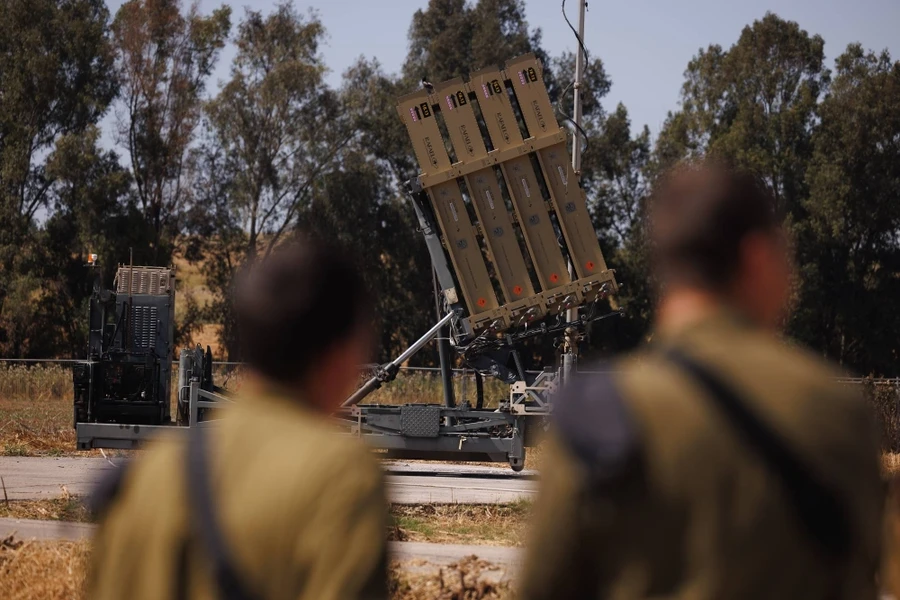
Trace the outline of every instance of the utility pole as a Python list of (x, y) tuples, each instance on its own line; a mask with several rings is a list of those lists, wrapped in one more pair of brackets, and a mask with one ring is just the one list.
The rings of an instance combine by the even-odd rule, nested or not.
[[(587, 0), (578, 0), (579, 7), (578, 32), (575, 69), (575, 78), (573, 84), (574, 94), (573, 119), (575, 126), (572, 142), (572, 167), (575, 179), (574, 185), (580, 185), (581, 167), (581, 142), (580, 135), (582, 120), (582, 112), (581, 89), (584, 71), (584, 28)], [(574, 328), (570, 327), (566, 330), (565, 341), (565, 351), (563, 355), (563, 379), (568, 380), (575, 368), (577, 360), (578, 342), (578, 335)], [(569, 308), (566, 313), (566, 319), (570, 324), (578, 319), (578, 308)], [(573, 265), (570, 258), (568, 265), (570, 278), (574, 280), (575, 276)]]
[(580, 133), (582, 122), (582, 111), (581, 90), (584, 73), (584, 54), (583, 50), (584, 38), (584, 28), (587, 0), (579, 0), (578, 47), (576, 54), (575, 79), (573, 84), (574, 92), (573, 120), (575, 124), (576, 131), (573, 137), (572, 160), (572, 165), (575, 176), (579, 181), (581, 174), (581, 146)]

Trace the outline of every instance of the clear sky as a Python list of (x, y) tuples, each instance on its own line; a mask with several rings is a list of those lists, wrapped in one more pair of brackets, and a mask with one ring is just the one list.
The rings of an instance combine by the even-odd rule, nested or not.
[[(614, 85), (605, 103), (610, 109), (622, 101), (631, 114), (633, 130), (647, 124), (656, 135), (668, 111), (676, 108), (685, 65), (699, 49), (715, 42), (727, 48), (736, 41), (743, 26), (771, 11), (787, 19), (797, 21), (805, 31), (823, 36), (828, 67), (850, 42), (859, 42), (869, 50), (889, 49), (894, 60), (900, 59), (900, 0), (591, 0), (587, 12), (585, 41), (591, 55), (602, 58)], [(331, 70), (328, 80), (334, 86), (340, 85), (341, 73), (360, 56), (376, 57), (388, 73), (398, 71), (407, 53), (407, 33), (414, 10), (427, 6), (427, 0), (293, 0), (299, 9), (315, 8), (328, 31), (328, 41), (322, 52)], [(553, 55), (576, 48), (574, 37), (562, 18), (559, 0), (525, 0), (528, 25), (542, 30), (544, 47)], [(274, 0), (242, 1), (232, 1), (235, 22), (242, 16), (245, 5), (268, 13)], [(226, 79), (231, 52), (225, 52), (214, 79)], [(567, 10), (574, 24), (577, 18), (577, 0), (567, 0)], [(201, 0), (201, 10), (206, 12), (221, 4), (222, 0)], [(115, 12), (122, 0), (110, 0), (110, 9)]]

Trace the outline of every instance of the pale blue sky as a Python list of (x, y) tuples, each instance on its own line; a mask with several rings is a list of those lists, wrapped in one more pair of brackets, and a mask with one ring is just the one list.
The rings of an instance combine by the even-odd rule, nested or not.
[[(736, 41), (743, 26), (771, 11), (796, 22), (811, 34), (819, 33), (824, 39), (828, 67), (850, 42), (858, 41), (866, 48), (876, 50), (889, 49), (894, 60), (900, 59), (900, 0), (680, 0), (672, 1), (624, 0), (592, 0), (588, 7), (585, 41), (590, 52), (603, 60), (614, 85), (604, 105), (612, 109), (620, 100), (628, 107), (634, 130), (646, 123), (655, 136), (669, 111), (676, 109), (685, 66), (698, 49), (714, 42), (727, 47)], [(360, 56), (376, 57), (388, 73), (398, 71), (407, 53), (407, 33), (414, 10), (427, 6), (427, 0), (294, 0), (298, 9), (316, 8), (328, 32), (328, 41), (322, 52), (331, 70), (327, 81), (334, 86), (340, 85), (341, 73)], [(559, 0), (525, 0), (528, 25), (542, 28), (545, 48), (553, 55), (576, 48), (574, 37), (561, 16)], [(232, 1), (235, 21), (242, 16), (245, 5), (267, 13), (276, 2), (270, 0), (250, 2)], [(214, 80), (226, 79), (231, 52), (224, 53)], [(574, 24), (577, 17), (577, 0), (567, 0), (567, 9)], [(201, 10), (206, 12), (221, 4), (221, 0), (201, 0)], [(122, 1), (110, 0), (110, 9), (114, 12)]]

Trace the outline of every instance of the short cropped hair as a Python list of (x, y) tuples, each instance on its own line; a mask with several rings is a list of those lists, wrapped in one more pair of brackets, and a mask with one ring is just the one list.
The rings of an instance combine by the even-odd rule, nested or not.
[(343, 249), (311, 236), (298, 234), (294, 239), (278, 247), (268, 256), (244, 271), (235, 279), (234, 306), (239, 346), (243, 360), (258, 372), (279, 383), (293, 383), (302, 379), (319, 356), (337, 342), (347, 339), (371, 321), (371, 297), (354, 262)]
[(780, 227), (774, 196), (762, 180), (754, 174), (712, 162), (679, 165), (663, 177), (651, 199), (649, 218), (651, 247), (656, 276), (661, 284), (684, 284), (720, 292), (731, 283), (739, 265), (741, 243), (749, 233), (774, 232)]

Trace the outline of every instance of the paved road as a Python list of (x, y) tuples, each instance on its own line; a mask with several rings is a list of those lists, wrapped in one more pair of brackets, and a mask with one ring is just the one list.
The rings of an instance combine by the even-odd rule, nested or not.
[[(399, 504), (420, 504), (431, 503), (498, 504), (533, 498), (536, 492), (534, 474), (515, 475), (507, 468), (405, 463), (391, 463), (386, 465), (388, 472), (388, 495), (391, 502)], [(89, 457), (82, 458), (72, 457), (49, 458), (43, 457), (0, 457), (0, 472), (9, 500), (52, 498), (62, 494), (63, 485), (71, 495), (87, 495), (104, 472), (118, 468), (105, 459)], [(430, 473), (427, 475), (414, 475), (410, 473)]]
[[(515, 572), (520, 568), (523, 560), (522, 550), (518, 548), (499, 546), (440, 544), (416, 542), (391, 542), (390, 547), (392, 558), (402, 562), (414, 560), (425, 561), (431, 565), (446, 565), (472, 555)], [(76, 540), (91, 537), (96, 525), (82, 523), (0, 518), (0, 539), (14, 533), (17, 539), (28, 540)]]

